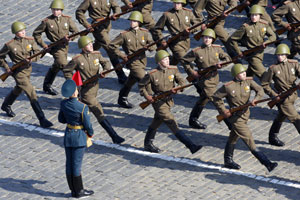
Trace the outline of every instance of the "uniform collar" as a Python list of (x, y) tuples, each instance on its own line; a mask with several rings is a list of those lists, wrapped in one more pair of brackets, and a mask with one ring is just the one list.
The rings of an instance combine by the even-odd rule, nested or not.
[(17, 41), (21, 41), (25, 38), (22, 38), (17, 36), (16, 35), (14, 39)]
[(162, 68), (159, 64), (157, 68), (157, 69), (164, 72), (168, 69), (166, 68)]

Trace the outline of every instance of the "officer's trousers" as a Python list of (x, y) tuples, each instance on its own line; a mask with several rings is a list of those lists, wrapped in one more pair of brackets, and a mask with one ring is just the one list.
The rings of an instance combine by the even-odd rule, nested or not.
[(50, 52), (54, 59), (54, 62), (51, 68), (52, 72), (56, 75), (59, 71), (63, 69), (63, 67), (67, 65), (68, 61), (67, 60), (68, 50), (68, 46), (67, 46), (63, 48), (57, 48), (50, 51), (52, 52)]
[(258, 52), (260, 53), (255, 53), (255, 54), (248, 57), (245, 59), (248, 61), (249, 65), (247, 71), (247, 76), (252, 76), (256, 75), (259, 79), (261, 79), (266, 70), (262, 62), (263, 62), (263, 56), (264, 56), (263, 52)]
[(81, 174), (81, 170), (82, 162), (85, 150), (86, 147), (84, 146), (82, 147), (65, 147), (66, 159), (66, 174), (69, 175), (76, 176), (80, 176)]
[(140, 81), (145, 75), (145, 73), (146, 73), (144, 68), (140, 67), (141, 68), (136, 68), (130, 69), (130, 72), (128, 77), (124, 85), (124, 87), (130, 88), (130, 90), (135, 83)]
[(170, 50), (171, 48), (172, 53), (172, 57), (170, 61), (170, 65), (177, 65), (179, 63), (180, 59), (184, 57), (190, 48), (190, 40), (188, 37), (188, 39), (177, 41), (179, 42), (174, 42), (169, 45)]

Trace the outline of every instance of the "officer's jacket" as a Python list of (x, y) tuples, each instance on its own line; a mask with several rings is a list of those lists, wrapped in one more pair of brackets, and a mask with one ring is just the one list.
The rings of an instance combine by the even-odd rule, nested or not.
[(92, 136), (94, 132), (93, 131), (92, 125), (90, 122), (90, 117), (88, 114), (88, 106), (80, 102), (79, 102), (77, 98), (69, 98), (62, 101), (58, 117), (58, 121), (62, 123), (66, 123), (73, 126), (83, 126), (83, 128), (81, 129), (71, 129), (67, 127), (65, 130), (64, 141), (64, 146), (67, 147), (77, 147), (86, 146), (86, 142), (87, 138), (86, 134), (87, 134), (91, 137)]
[(99, 51), (95, 51), (91, 53), (87, 53), (83, 52), (79, 54), (72, 58), (72, 59), (63, 69), (64, 74), (67, 79), (71, 79), (74, 70), (78, 70), (81, 76), (82, 80), (83, 81), (84, 81), (99, 73), (100, 67), (101, 67), (105, 70), (107, 70), (111, 68), (109, 61), (102, 57), (102, 56)]
[[(115, 1), (116, 0), (84, 0), (77, 9), (76, 12), (76, 18), (79, 22), (81, 24), (85, 27), (87, 28), (90, 24), (87, 20), (85, 16), (85, 12), (88, 10), (89, 17), (93, 19), (93, 21), (109, 16), (111, 12), (112, 9), (115, 14), (122, 12), (119, 6)], [(104, 26), (106, 27), (111, 24), (109, 19), (108, 21), (104, 23), (100, 26)]]
[[(137, 10), (141, 12), (141, 13), (148, 12), (148, 13), (152, 11), (153, 5), (153, 0), (148, 0), (136, 6)], [(124, 5), (127, 5), (132, 1), (126, 0), (120, 0), (124, 3), (126, 4)]]
[[(38, 53), (39, 49), (36, 43), (32, 37), (29, 37), (21, 38), (16, 37), (10, 41), (6, 43), (0, 51), (0, 66), (6, 68), (4, 69), (8, 69), (9, 67), (5, 59), (6, 55), (8, 55), (14, 64), (20, 62), (34, 54)], [(29, 70), (31, 73), (31, 65), (26, 68), (18, 68), (21, 70)], [(36, 61), (41, 57), (39, 56), (35, 57), (37, 58), (32, 59), (32, 61)]]
[(167, 68), (163, 69), (158, 66), (158, 67), (147, 74), (145, 76), (139, 83), (139, 86), (141, 95), (146, 96), (155, 94), (159, 94), (159, 93), (168, 91), (175, 87), (175, 83), (179, 84), (180, 86), (184, 86), (185, 81), (181, 76), (181, 75), (176, 66), (170, 66)]
[(71, 18), (70, 16), (62, 15), (60, 17), (56, 17), (52, 15), (44, 19), (38, 27), (34, 30), (33, 35), (33, 36), (38, 44), (42, 47), (46, 46), (46, 44), (43, 40), (42, 38), (42, 34), (44, 31), (48, 39), (52, 42), (58, 41), (59, 40), (63, 38), (71, 32), (71, 33), (75, 33), (79, 32), (74, 22)]
[[(272, 97), (291, 88), (291, 87), (295, 86), (295, 82), (300, 75), (300, 68), (299, 64), (297, 60), (287, 60), (286, 62), (282, 62), (275, 65), (270, 66), (266, 74), (263, 76), (261, 84), (267, 94)], [(273, 90), (270, 85), (272, 80), (274, 81), (274, 87), (276, 91)]]
[(228, 4), (229, 6), (228, 10), (236, 6), (237, 6), (237, 0), (199, 0), (195, 5), (194, 10), (195, 14), (197, 17), (202, 16), (202, 13), (205, 8), (206, 12), (207, 10), (208, 18), (213, 18), (213, 17), (221, 15), (225, 10), (226, 5)]
[[(251, 94), (251, 90), (255, 90), (256, 94), (254, 98), (256, 100), (258, 100), (262, 98), (264, 94), (263, 88), (256, 83), (252, 78), (248, 77), (247, 77), (245, 81), (239, 81), (235, 79), (225, 84), (220, 88), (217, 91), (213, 96), (213, 99), (220, 113), (224, 113), (225, 109), (224, 101), (221, 99), (225, 97), (230, 107), (230, 108), (235, 107), (237, 107), (245, 104), (248, 103)], [(240, 112), (237, 112), (236, 115), (241, 115), (246, 112), (244, 111)]]
[[(272, 15), (272, 18), (275, 23), (282, 26), (286, 26), (289, 23), (296, 23), (300, 21), (300, 1), (296, 1), (292, 2), (288, 1), (285, 1), (284, 4), (275, 10)], [(282, 16), (285, 16), (287, 21), (288, 22), (284, 21), (283, 20)]]
[[(242, 43), (241, 44), (249, 49), (258, 46), (262, 45), (265, 42), (271, 42), (276, 40), (276, 35), (272, 30), (267, 21), (261, 20), (258, 22), (254, 23), (250, 21), (250, 22), (245, 23), (235, 32), (230, 36), (232, 40), (231, 44), (237, 53), (240, 54), (241, 52), (239, 48), (238, 47), (238, 42)], [(264, 41), (265, 36), (268, 36), (268, 40)]]

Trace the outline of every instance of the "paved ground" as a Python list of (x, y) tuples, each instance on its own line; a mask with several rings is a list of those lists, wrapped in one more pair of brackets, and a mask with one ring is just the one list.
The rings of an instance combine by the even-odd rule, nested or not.
[[(196, 130), (189, 128), (187, 120), (192, 107), (197, 98), (195, 88), (190, 88), (175, 97), (175, 105), (173, 112), (182, 130), (196, 143), (204, 145), (200, 152), (193, 155), (173, 136), (165, 125), (160, 128), (154, 143), (164, 151), (160, 154), (152, 154), (142, 151), (145, 132), (150, 123), (154, 113), (151, 107), (143, 110), (138, 107), (131, 110), (120, 108), (116, 104), (118, 92), (121, 87), (116, 81), (116, 77), (113, 72), (106, 79), (100, 80), (100, 89), (98, 95), (108, 119), (120, 135), (126, 138), (126, 142), (121, 146), (112, 144), (110, 139), (92, 115), (93, 126), (96, 133), (94, 139), (96, 144), (88, 149), (84, 159), (83, 170), (84, 187), (95, 190), (95, 195), (89, 199), (271, 199), (299, 199), (300, 193), (300, 171), (299, 150), (300, 140), (297, 132), (292, 123), (285, 122), (281, 130), (280, 137), (287, 145), (282, 148), (272, 147), (267, 143), (268, 131), (277, 110), (270, 110), (265, 104), (251, 109), (251, 119), (249, 123), (258, 147), (272, 160), (280, 164), (271, 174), (254, 158), (242, 142), (238, 142), (234, 157), (236, 161), (242, 166), (242, 170), (238, 172), (223, 169), (223, 151), (229, 132), (224, 123), (217, 123), (215, 117), (218, 113), (211, 104), (207, 105), (200, 119), (209, 126), (205, 131)], [(17, 115), (13, 118), (8, 118), (0, 112), (0, 199), (64, 199), (70, 196), (64, 174), (65, 164), (64, 150), (62, 144), (62, 135), (65, 126), (57, 122), (57, 117), (61, 95), (54, 97), (46, 95), (42, 92), (43, 77), (54, 60), (50, 56), (46, 56), (37, 63), (33, 63), (32, 82), (36, 89), (41, 106), (44, 110), (46, 115), (55, 125), (50, 129), (42, 129), (38, 127), (38, 121), (26, 96), (22, 94), (12, 106)], [(27, 24), (27, 34), (31, 35), (33, 30), (43, 18), (50, 14), (49, 5), (50, 1), (0, 0), (0, 42), (1, 46), (13, 37), (10, 31), (10, 24), (19, 19)], [(244, 14), (234, 13), (227, 21), (226, 26), (229, 33), (241, 25), (246, 18)], [(162, 13), (173, 6), (169, 1), (155, 1), (153, 15), (157, 21)], [(111, 38), (115, 37), (119, 32), (129, 26), (125, 16), (114, 23)], [(15, 84), (13, 78), (8, 78), (6, 82), (2, 83), (0, 89), (1, 102)], [(71, 15), (75, 19), (74, 12), (81, 0), (65, 1), (65, 14)], [(274, 47), (266, 49), (264, 63), (267, 67), (274, 62)], [(137, 105), (143, 100), (135, 86), (129, 97), (130, 101)], [(230, 80), (229, 68), (220, 71), (222, 83)], [(69, 57), (73, 56), (79, 52), (76, 42), (71, 42)], [(55, 88), (59, 90), (64, 80), (61, 73), (55, 82)], [(148, 66), (149, 70), (155, 66), (153, 57), (154, 53), (149, 53)], [(192, 47), (196, 47), (199, 43), (193, 40)], [(296, 109), (300, 104), (299, 99), (296, 103)], [(77, 23), (79, 29), (84, 28)]]

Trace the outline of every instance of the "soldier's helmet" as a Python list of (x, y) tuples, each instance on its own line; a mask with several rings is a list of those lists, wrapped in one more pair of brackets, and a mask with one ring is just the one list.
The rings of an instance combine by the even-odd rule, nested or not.
[(90, 43), (94, 41), (89, 37), (87, 36), (83, 36), (79, 38), (78, 43), (78, 47), (81, 49), (85, 47)]
[(172, 2), (177, 3), (179, 3), (186, 4), (186, 0), (172, 0)]
[(290, 50), (288, 46), (289, 45), (283, 44), (281, 44), (277, 46), (275, 53), (276, 55), (281, 54), (291, 55), (290, 54)]
[(133, 11), (133, 13), (132, 11), (128, 19), (128, 20), (135, 21), (139, 21), (137, 22), (143, 23), (143, 17), (141, 13), (142, 12), (137, 11)]
[(51, 9), (59, 9), (63, 10), (64, 8), (64, 4), (62, 0), (53, 0), (50, 6)]
[(17, 34), (16, 33), (25, 29), (26, 29), (26, 27), (24, 23), (22, 22), (17, 21), (15, 22), (11, 25), (11, 30), (13, 34)]
[(236, 64), (232, 67), (231, 72), (232, 76), (235, 77), (239, 74), (246, 71), (248, 69), (246, 67), (241, 64), (237, 63), (239, 64)]
[(256, 4), (254, 5), (250, 8), (250, 12), (248, 13), (253, 14), (262, 14), (260, 15), (264, 14), (265, 11), (264, 10), (262, 6)]
[(202, 34), (202, 36), (206, 36), (211, 37), (214, 39), (216, 39), (216, 35), (213, 29), (208, 28), (204, 30)]
[(155, 56), (155, 60), (157, 64), (158, 63), (163, 59), (170, 56), (168, 52), (164, 50), (161, 50), (157, 51), (157, 52)]
[(66, 80), (63, 84), (61, 90), (61, 92), (63, 96), (69, 98), (67, 97), (71, 97), (74, 93), (76, 89), (76, 83), (72, 80)]

